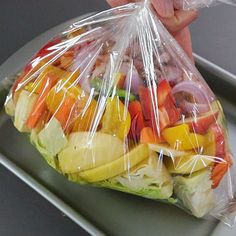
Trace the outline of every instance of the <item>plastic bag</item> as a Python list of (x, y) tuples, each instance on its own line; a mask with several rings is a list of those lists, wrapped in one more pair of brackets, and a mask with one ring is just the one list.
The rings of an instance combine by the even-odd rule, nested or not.
[(234, 0), (177, 0), (177, 1), (184, 10), (192, 10), (201, 8), (205, 7), (209, 7), (213, 5), (221, 4), (222, 3), (231, 5), (236, 6), (236, 1)]
[(229, 224), (234, 218), (228, 216), (234, 205), (234, 193), (235, 187), (231, 174), (233, 162), (228, 145), (224, 116), (219, 102), (192, 63), (146, 3), (136, 3), (119, 7), (96, 14), (73, 24), (45, 45), (18, 74), (5, 103), (6, 112), (13, 117), (14, 126), (21, 132), (29, 133), (32, 143), (52, 167), (72, 181), (79, 183), (109, 188), (177, 205), (197, 217), (213, 216), (222, 219)]

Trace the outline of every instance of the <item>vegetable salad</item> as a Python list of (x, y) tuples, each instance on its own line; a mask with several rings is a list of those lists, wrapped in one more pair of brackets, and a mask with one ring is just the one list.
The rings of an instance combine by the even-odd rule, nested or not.
[(152, 13), (150, 9), (140, 4), (131, 4), (98, 14), (77, 22), (43, 46), (17, 76), (5, 104), (6, 111), (13, 119), (15, 127), (21, 132), (29, 133), (32, 143), (50, 165), (70, 180), (82, 184), (87, 184), (114, 189), (153, 199), (165, 200), (178, 205), (187, 210), (197, 217), (208, 215), (215, 207), (221, 196), (216, 194), (215, 189), (226, 191), (224, 184), (233, 163), (231, 154), (228, 147), (223, 111), (218, 100), (184, 53), (160, 22)]

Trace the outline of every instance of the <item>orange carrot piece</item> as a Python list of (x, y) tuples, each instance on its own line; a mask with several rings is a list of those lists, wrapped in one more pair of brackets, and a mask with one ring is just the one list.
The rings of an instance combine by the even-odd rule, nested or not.
[(50, 121), (51, 115), (47, 109), (45, 109), (39, 119), (35, 128), (39, 130), (42, 130), (45, 126), (46, 123), (48, 123), (49, 119)]
[(68, 97), (64, 99), (64, 100), (59, 106), (57, 110), (54, 115), (57, 120), (58, 120), (61, 125), (63, 129), (66, 129), (67, 127), (70, 123), (70, 119), (73, 114), (73, 112), (75, 105), (76, 100), (74, 98)]
[(166, 141), (162, 138), (164, 137), (159, 137), (156, 135), (154, 133), (152, 129), (153, 128), (147, 127), (146, 127), (142, 129), (140, 137), (140, 143), (147, 144), (149, 144), (162, 143)]
[(55, 84), (58, 78), (51, 73), (49, 73), (45, 75), (42, 80), (41, 83), (39, 90), (39, 96), (37, 100), (27, 121), (26, 126), (30, 129), (36, 128), (35, 127), (40, 117), (44, 112), (47, 107), (46, 106), (46, 97), (49, 92), (51, 89)]

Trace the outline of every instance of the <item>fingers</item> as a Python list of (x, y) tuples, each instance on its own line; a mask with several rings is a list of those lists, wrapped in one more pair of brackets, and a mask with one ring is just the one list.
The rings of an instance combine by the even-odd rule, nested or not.
[(175, 38), (176, 40), (186, 53), (191, 60), (194, 61), (192, 53), (192, 50), (191, 35), (188, 27), (185, 27), (185, 28), (178, 32), (175, 36)]
[(169, 32), (173, 34), (173, 35), (177, 41), (187, 54), (192, 61), (193, 61), (191, 38), (191, 36), (189, 30), (187, 26), (193, 21), (197, 18), (198, 14), (196, 11), (191, 11), (175, 10), (177, 9), (181, 9), (181, 7), (182, 1), (176, 0), (152, 0), (152, 2), (153, 6), (163, 23), (169, 31)]
[(193, 21), (197, 18), (198, 14), (197, 11), (187, 11), (180, 10), (176, 11), (174, 16), (170, 18), (163, 18), (161, 19), (163, 23), (169, 31), (173, 34), (183, 29), (187, 26)]
[[(189, 30), (187, 26), (193, 21), (197, 18), (198, 14), (197, 11), (189, 11), (177, 10), (175, 9), (180, 9), (180, 1), (182, 4), (182, 1), (176, 0), (152, 0), (152, 3), (155, 10), (158, 15), (161, 19), (163, 23), (169, 31), (171, 33), (172, 33), (175, 38), (180, 45), (191, 59), (193, 60), (192, 51), (191, 36)], [(108, 4), (109, 4), (113, 7), (114, 7), (130, 3), (131, 2), (135, 2), (135, 0), (107, 0)]]
[[(160, 16), (163, 23), (166, 27), (171, 33), (175, 33), (179, 31), (184, 28), (197, 18), (197, 14), (198, 15), (196, 11), (189, 11), (177, 10), (176, 12), (174, 7), (178, 0), (152, 0), (152, 3), (158, 15)], [(107, 0), (108, 3), (113, 7), (114, 7), (130, 3), (131, 2), (135, 2), (135, 0)]]
[(173, 1), (175, 0), (153, 0), (152, 2), (153, 6), (155, 9), (158, 15), (163, 18), (170, 18), (174, 16), (174, 3)]
[(174, 7), (177, 11), (178, 10), (183, 8), (183, 0), (174, 0)]
[(130, 0), (107, 0), (108, 4), (112, 7), (116, 7), (122, 5), (128, 4), (129, 3), (133, 1)]

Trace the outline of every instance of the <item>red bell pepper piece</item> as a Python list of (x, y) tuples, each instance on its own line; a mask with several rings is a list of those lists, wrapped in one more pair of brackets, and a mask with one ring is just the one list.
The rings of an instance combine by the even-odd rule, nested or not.
[[(157, 89), (157, 101), (155, 101), (155, 97), (151, 94), (149, 89), (145, 87), (140, 87), (139, 91), (139, 95), (141, 103), (146, 126), (151, 127), (154, 131), (156, 133), (160, 133), (160, 131), (169, 126), (172, 125), (177, 122), (180, 118), (180, 109), (177, 108), (176, 105), (174, 98), (171, 93), (171, 88), (167, 80), (162, 80), (159, 85)], [(153, 99), (151, 99), (151, 96), (153, 96)], [(155, 117), (158, 115), (160, 117)], [(156, 110), (156, 112), (153, 111)]]
[(149, 89), (143, 86), (142, 85), (139, 89), (139, 94), (142, 110), (144, 117), (145, 121), (151, 121), (152, 117), (153, 110), (152, 107), (152, 103), (150, 95), (150, 93)]
[(25, 66), (21, 75), (14, 83), (12, 87), (13, 98), (15, 94), (15, 93), (18, 88), (18, 85), (22, 82), (28, 77), (31, 72), (32, 68), (33, 70), (33, 65), (32, 65), (35, 59), (37, 58), (39, 59), (45, 56), (51, 52), (55, 50), (56, 49), (50, 49), (50, 47), (55, 46), (53, 45), (59, 44), (62, 40), (59, 38), (52, 40), (43, 46), (35, 55), (26, 66)]
[(175, 101), (172, 95), (170, 94), (169, 93), (167, 97), (166, 95), (166, 98), (162, 106), (160, 106), (160, 108), (164, 107), (168, 115), (169, 119), (169, 125), (172, 125), (176, 123), (180, 118), (180, 109), (177, 108), (175, 104)]
[(212, 184), (212, 188), (214, 189), (218, 186), (220, 182), (227, 172), (232, 164), (232, 157), (230, 153), (226, 153), (224, 157), (225, 162), (221, 161), (223, 162), (218, 163), (214, 166), (212, 171), (211, 178), (213, 183)]
[(218, 124), (213, 124), (209, 127), (209, 131), (213, 133), (214, 137), (215, 147), (215, 156), (223, 158), (225, 155), (225, 137), (223, 128)]
[(158, 101), (158, 105), (159, 107), (163, 105), (165, 102), (167, 98), (171, 93), (171, 86), (170, 86), (168, 81), (166, 80), (162, 80), (159, 84), (157, 90)]
[(141, 131), (144, 127), (144, 120), (143, 116), (142, 109), (140, 102), (136, 101), (134, 101), (129, 104), (128, 109), (131, 116), (131, 128), (129, 133), (129, 137), (130, 137), (136, 142), (138, 142), (140, 138), (140, 135)]
[(52, 48), (50, 48), (62, 42), (62, 39), (60, 38), (56, 38), (54, 39), (53, 39), (44, 45), (36, 54), (33, 59), (34, 59), (38, 57), (40, 57), (40, 58), (45, 56), (56, 49)]

